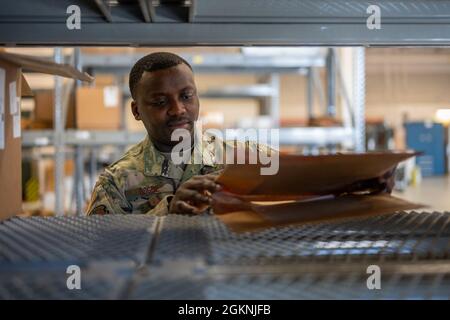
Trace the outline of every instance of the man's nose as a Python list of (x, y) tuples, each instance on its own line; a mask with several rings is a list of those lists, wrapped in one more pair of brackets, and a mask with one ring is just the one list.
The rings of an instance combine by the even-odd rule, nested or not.
[(186, 108), (184, 104), (180, 101), (178, 100), (174, 100), (172, 103), (170, 108), (169, 111), (168, 110), (170, 116), (178, 116), (182, 115), (186, 113)]

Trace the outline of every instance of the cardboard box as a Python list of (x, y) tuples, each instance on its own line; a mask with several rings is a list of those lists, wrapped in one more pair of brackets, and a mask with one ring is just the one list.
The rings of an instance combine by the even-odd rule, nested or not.
[(117, 76), (110, 74), (95, 74), (94, 85), (96, 87), (101, 87), (118, 85), (117, 78)]
[(116, 86), (107, 86), (105, 87), (81, 87), (77, 89), (76, 96), (76, 120), (78, 129), (87, 130), (120, 130), (121, 111), (120, 104), (121, 104), (120, 89)]
[(23, 94), (30, 95), (29, 88), (22, 76), (22, 67), (32, 71), (72, 78), (90, 82), (92, 79), (89, 75), (82, 73), (70, 66), (58, 64), (42, 59), (23, 55), (0, 52), (0, 178), (0, 221), (21, 213), (22, 209), (22, 197), (21, 164), (22, 160), (21, 147), (21, 138), (20, 99)]
[[(54, 90), (42, 90), (38, 91), (34, 94), (35, 105), (34, 110), (34, 120), (30, 125), (30, 129), (39, 128), (46, 128), (50, 129), (53, 128), (54, 104)], [(66, 128), (75, 128), (75, 97), (72, 93), (69, 98), (67, 109), (66, 122)]]
[[(21, 184), (21, 145), (20, 132), (17, 131), (17, 116), (20, 121), (20, 110), (14, 114), (14, 108), (18, 108), (18, 104), (20, 104), (21, 91), (22, 85), (20, 68), (14, 65), (0, 59), (0, 84), (1, 88), (0, 97), (0, 115), (1, 119), (0, 130), (0, 191), (0, 201), (1, 205), (0, 212), (0, 220), (19, 214), (21, 211), (22, 193)], [(15, 106), (11, 107), (11, 100), (16, 100)]]
[(34, 119), (39, 121), (43, 121), (53, 123), (53, 116), (54, 110), (53, 112), (54, 102), (54, 91), (50, 90), (42, 90), (44, 91), (39, 91), (35, 93), (34, 98), (35, 102), (34, 115)]

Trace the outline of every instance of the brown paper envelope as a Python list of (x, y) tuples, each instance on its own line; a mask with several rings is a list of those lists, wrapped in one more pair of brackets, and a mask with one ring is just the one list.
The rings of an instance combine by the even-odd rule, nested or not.
[(257, 200), (259, 195), (265, 200), (271, 199), (269, 195), (276, 195), (273, 200), (283, 200), (292, 199), (299, 195), (328, 194), (332, 193), (358, 181), (378, 177), (395, 167), (398, 163), (417, 154), (413, 152), (376, 152), (360, 154), (345, 154), (310, 156), (288, 155), (279, 155), (279, 172), (274, 175), (260, 175), (261, 164), (235, 164), (227, 165), (216, 181), (223, 186), (224, 190), (237, 194), (255, 197), (251, 200)]
[(252, 209), (216, 215), (217, 217), (227, 225), (232, 231), (239, 232), (255, 231), (277, 226), (298, 225), (309, 223), (355, 217), (361, 217), (393, 213), (397, 211), (410, 210), (425, 207), (420, 204), (411, 203), (384, 193), (379, 195), (348, 195), (325, 200), (307, 201), (301, 201), (272, 205), (258, 205), (252, 204)]

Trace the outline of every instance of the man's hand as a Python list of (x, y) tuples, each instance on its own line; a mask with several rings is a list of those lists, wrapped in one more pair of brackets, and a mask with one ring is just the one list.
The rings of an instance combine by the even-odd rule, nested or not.
[(391, 193), (394, 187), (395, 183), (395, 173), (396, 167), (392, 168), (394, 169), (388, 171), (384, 174), (381, 176), (377, 178), (364, 181), (363, 183), (365, 182), (367, 188), (371, 190), (370, 194), (385, 193)]
[(383, 176), (379, 177), (379, 179), (378, 181), (380, 185), (381, 192), (386, 192), (390, 194), (392, 191), (395, 185), (395, 177), (396, 167), (393, 168), (393, 169), (385, 173)]
[(169, 209), (169, 213), (192, 214), (199, 214), (205, 211), (210, 205), (212, 200), (211, 198), (211, 194), (221, 189), (220, 185), (215, 182), (217, 176), (212, 174), (202, 175), (195, 176), (181, 185), (176, 192), (170, 203)]
[(343, 194), (363, 192), (367, 192), (370, 194), (387, 193), (391, 193), (394, 187), (395, 183), (395, 176), (396, 166), (394, 168), (388, 171), (384, 174), (382, 176), (370, 179), (358, 181), (348, 186), (343, 189), (335, 193), (337, 194)]

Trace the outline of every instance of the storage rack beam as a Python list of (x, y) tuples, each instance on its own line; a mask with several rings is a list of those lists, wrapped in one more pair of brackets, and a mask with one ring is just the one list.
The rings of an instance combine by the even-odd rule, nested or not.
[[(113, 131), (98, 131), (76, 130), (66, 130), (64, 134), (65, 142), (66, 145), (94, 146), (111, 145), (115, 145), (124, 146), (137, 143), (145, 138), (145, 132), (135, 132)], [(23, 146), (32, 147), (53, 145), (54, 141), (50, 130), (30, 130), (23, 132), (22, 143)]]
[[(180, 55), (193, 66), (195, 72), (209, 73), (214, 72), (231, 72), (236, 73), (243, 72), (266, 73), (276, 72), (285, 73), (307, 73), (305, 68), (312, 67), (325, 67), (325, 58), (322, 54), (299, 56), (253, 56), (242, 54), (188, 54), (184, 53)], [(118, 73), (128, 73), (131, 67), (134, 63), (146, 54), (129, 54), (125, 55), (121, 54), (96, 54), (82, 53), (83, 65), (86, 68), (91, 68), (97, 71), (104, 71)]]
[[(368, 0), (305, 0), (301, 1), (281, 0), (258, 0), (258, 6), (254, 6), (254, 0), (227, 0), (168, 1), (160, 0), (157, 7), (152, 1), (146, 1), (147, 5), (152, 23), (142, 23), (146, 18), (142, 19), (142, 2), (116, 0), (113, 10), (109, 11), (105, 1), (79, 0), (65, 0), (49, 2), (45, 0), (35, 0), (32, 7), (26, 0), (4, 2), (0, 16), (0, 44), (9, 46), (16, 45), (78, 46), (85, 45), (147, 46), (260, 45), (301, 45), (322, 46), (429, 45), (433, 46), (450, 45), (450, 0), (411, 0), (407, 1), (387, 0), (379, 0), (375, 3)], [(80, 30), (70, 30), (66, 27), (67, 7), (74, 4), (79, 5), (82, 15)], [(381, 29), (369, 29), (366, 24), (371, 14), (366, 12), (369, 6), (375, 4), (379, 6), (381, 13)], [(150, 14), (154, 10), (154, 18)]]
[[(280, 128), (280, 144), (291, 145), (317, 145), (324, 146), (328, 145), (339, 144), (345, 141), (353, 141), (353, 136), (354, 132), (351, 128), (335, 127), (306, 127), (302, 128)], [(113, 145), (125, 146), (137, 143), (141, 141), (145, 138), (146, 132), (140, 132), (110, 131), (92, 130), (88, 131), (80, 130), (70, 130), (65, 130), (64, 139), (66, 145), (94, 146)], [(22, 145), (26, 147), (36, 147), (54, 145), (52, 130), (30, 130), (23, 132)], [(230, 129), (232, 134), (233, 130), (237, 133), (236, 129)]]
[(441, 23), (419, 25), (411, 23), (399, 24), (385, 24), (382, 31), (375, 32), (366, 28), (365, 24), (360, 26), (352, 24), (333, 24), (329, 23), (309, 25), (263, 24), (190, 24), (186, 25), (177, 23), (171, 24), (144, 24), (140, 25), (127, 23), (118, 25), (112, 24), (88, 24), (83, 26), (79, 33), (72, 33), (64, 27), (56, 28), (52, 23), (24, 24), (5, 22), (0, 30), (0, 45), (11, 46), (25, 45), (30, 46), (56, 46), (147, 46), (151, 47), (178, 46), (204, 46), (209, 45), (232, 46), (246, 45), (297, 46), (450, 46), (450, 25)]

